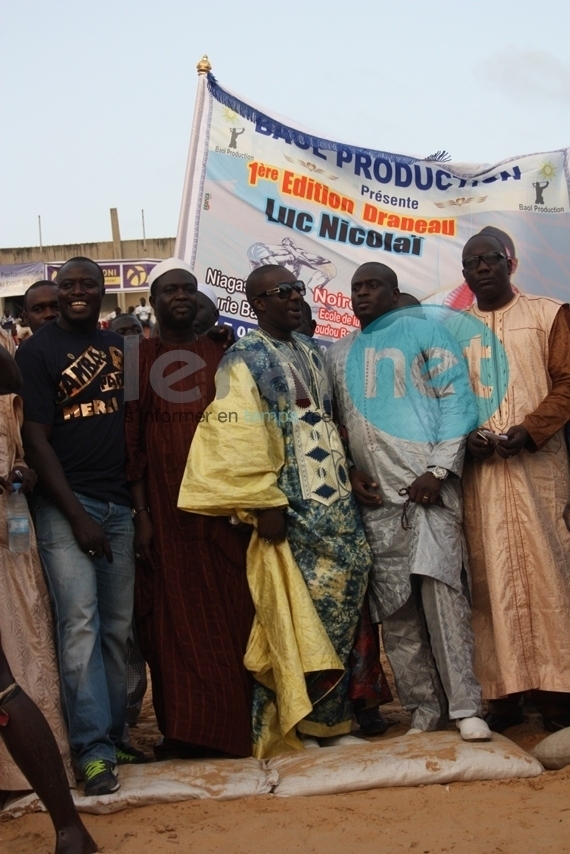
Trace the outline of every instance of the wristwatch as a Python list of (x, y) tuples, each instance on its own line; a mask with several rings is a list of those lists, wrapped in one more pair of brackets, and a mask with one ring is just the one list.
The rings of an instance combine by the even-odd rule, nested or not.
[(438, 480), (444, 480), (448, 477), (449, 471), (443, 467), (439, 466), (428, 466), (428, 471), (434, 475)]
[(131, 515), (134, 520), (138, 514), (142, 512), (146, 512), (150, 514), (150, 508), (146, 506), (142, 506), (140, 507), (131, 509)]

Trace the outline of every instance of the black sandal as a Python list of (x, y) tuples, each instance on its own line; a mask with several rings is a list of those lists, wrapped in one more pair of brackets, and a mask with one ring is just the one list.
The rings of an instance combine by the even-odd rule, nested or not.
[(484, 719), (491, 731), (501, 733), (505, 730), (511, 727), (522, 724), (524, 721), (524, 716), (522, 708), (521, 710), (514, 714), (508, 715), (499, 715), (491, 712), (486, 715)]
[(551, 716), (543, 716), (543, 725), (545, 730), (551, 732), (557, 732), (563, 729), (570, 727), (570, 714), (562, 714)]

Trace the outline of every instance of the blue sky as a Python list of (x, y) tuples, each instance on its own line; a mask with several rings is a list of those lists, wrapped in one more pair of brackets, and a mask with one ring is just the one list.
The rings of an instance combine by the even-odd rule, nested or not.
[(0, 247), (37, 245), (37, 214), (41, 214), (44, 244), (110, 240), (109, 207), (118, 207), (123, 238), (142, 237), (141, 208), (145, 210), (147, 237), (175, 236), (196, 90), (196, 62), (207, 52), (220, 83), (272, 111), (288, 116), (325, 136), (383, 150), (422, 155), (444, 148), (459, 162), (494, 162), (508, 156), (570, 146), (570, 2), (566, 0), (460, 0), (439, 2), (364, 0), (358, 2), (291, 0), (285, 3), (226, 0), (82, 0), (20, 0), (4, 5), (0, 30), (0, 105), (3, 125), (0, 137)]

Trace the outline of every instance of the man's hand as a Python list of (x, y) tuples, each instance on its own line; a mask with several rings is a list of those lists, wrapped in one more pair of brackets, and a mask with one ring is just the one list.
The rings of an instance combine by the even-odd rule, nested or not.
[(411, 501), (425, 506), (437, 503), (443, 481), (437, 478), (430, 472), (426, 472), (414, 480), (409, 489), (409, 497)]
[(215, 342), (222, 344), (224, 350), (226, 350), (234, 344), (236, 340), (233, 327), (224, 325), (214, 325), (203, 334), (205, 335)]
[(24, 465), (21, 464), (13, 468), (8, 477), (10, 486), (16, 482), (21, 482), (22, 486), (21, 491), (24, 493), (30, 493), (34, 488), (37, 482), (37, 475), (33, 470)]
[(135, 517), (135, 531), (134, 546), (136, 559), (148, 570), (154, 570), (154, 559), (152, 551), (153, 535), (153, 527), (150, 515), (146, 510), (140, 510)]
[(493, 456), (496, 446), (487, 440), (478, 435), (478, 430), (474, 430), (467, 436), (467, 449), (471, 455), (476, 460), (483, 461), (488, 459)]
[(91, 518), (88, 513), (84, 512), (77, 521), (72, 522), (71, 525), (74, 536), (81, 550), (85, 553), (92, 557), (100, 558), (106, 556), (108, 563), (113, 563), (113, 555), (110, 545), (104, 532), (100, 525)]
[(353, 493), (358, 503), (367, 506), (379, 506), (383, 503), (378, 484), (368, 474), (353, 467), (352, 467), (349, 472)]
[(503, 458), (508, 458), (518, 455), (525, 447), (530, 437), (528, 432), (522, 425), (517, 425), (508, 429), (505, 434), (509, 437), (508, 441), (504, 441), (497, 444), (497, 453)]
[(286, 537), (286, 517), (283, 508), (270, 508), (272, 509), (260, 510), (257, 511), (258, 523), (258, 534), (260, 538), (271, 541), (273, 543), (278, 543), (284, 541)]
[(12, 486), (14, 482), (20, 482), (22, 486), (21, 492), (26, 493), (31, 492), (35, 486), (37, 481), (37, 477), (35, 472), (24, 465), (20, 464), (9, 473), (6, 478), (0, 477), (0, 493), (7, 489), (8, 493), (13, 491)]

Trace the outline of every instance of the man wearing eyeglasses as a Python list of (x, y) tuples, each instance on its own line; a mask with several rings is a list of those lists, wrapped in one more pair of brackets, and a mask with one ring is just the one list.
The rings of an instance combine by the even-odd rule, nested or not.
[[(562, 517), (569, 493), (568, 463), (562, 428), (570, 418), (570, 309), (554, 299), (514, 293), (510, 281), (512, 262), (501, 241), (495, 236), (479, 234), (469, 240), (463, 250), (463, 275), (478, 302), (468, 311), (489, 327), (504, 346), (508, 361), (508, 389), (495, 412), (482, 427), (493, 435), (473, 431), (468, 438), (468, 459), (464, 475), (465, 527), (473, 576), (473, 621), (476, 643), (475, 669), (483, 687), (484, 696), (492, 700), (487, 721), (495, 732), (523, 722), (522, 693), (529, 692), (543, 718), (545, 728), (554, 731), (570, 725), (570, 537)], [(481, 378), (482, 360), (492, 359), (492, 377), (502, 369), (497, 353), (484, 355), (470, 347), (467, 354), (474, 390), (482, 397)]]
[(351, 732), (352, 710), (349, 694), (349, 660), (366, 591), (371, 558), (350, 483), (341, 439), (333, 422), (329, 387), (320, 350), (309, 338), (293, 332), (301, 325), (305, 285), (282, 266), (266, 265), (251, 272), (246, 283), (247, 298), (257, 315), (259, 327), (240, 340), (228, 353), (216, 376), (216, 397), (207, 420), (198, 426), (181, 488), (179, 506), (188, 511), (212, 515), (235, 514), (254, 523), (256, 528), (248, 553), (248, 576), (257, 613), (245, 662), (255, 675), (253, 721), (254, 755), (260, 757), (301, 745), (297, 736), (305, 736), (305, 746), (319, 747), (316, 737), (328, 743)]

